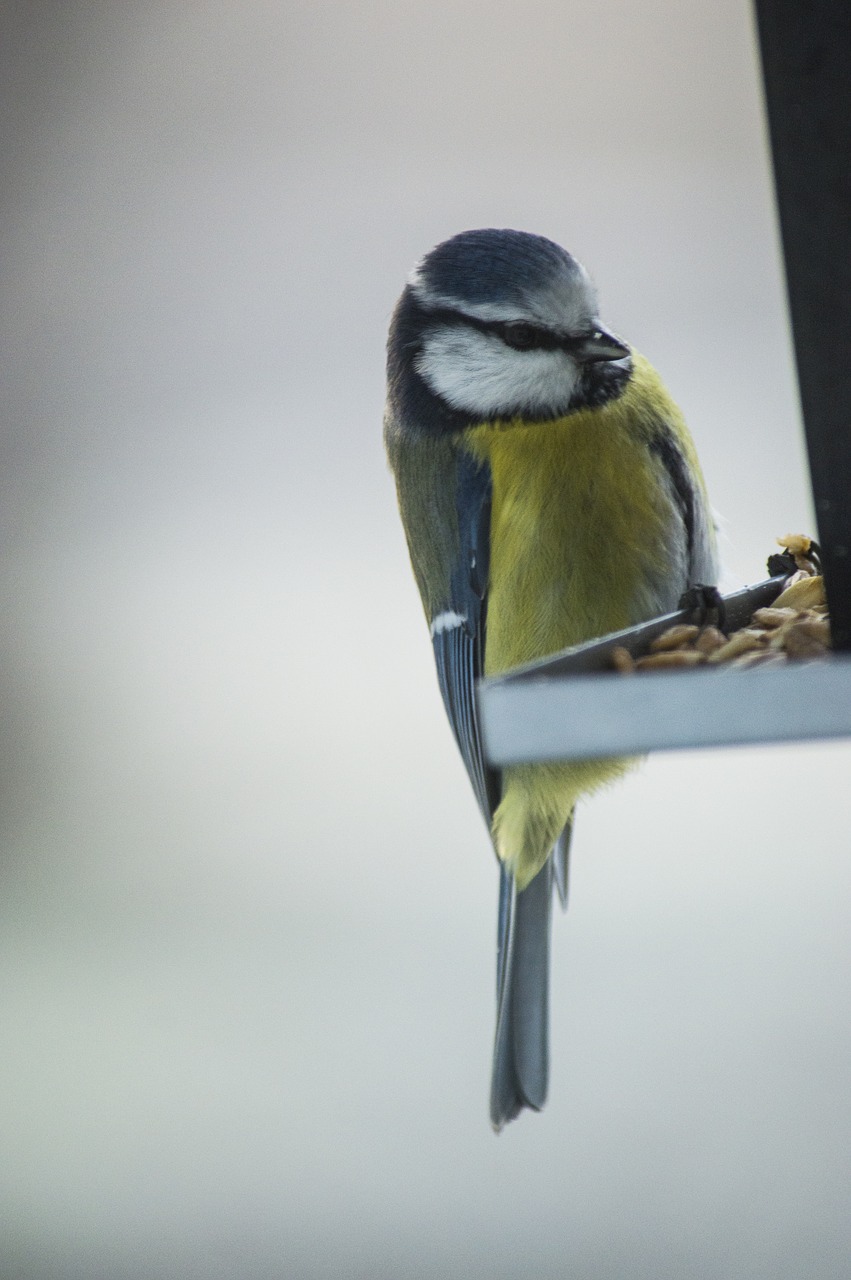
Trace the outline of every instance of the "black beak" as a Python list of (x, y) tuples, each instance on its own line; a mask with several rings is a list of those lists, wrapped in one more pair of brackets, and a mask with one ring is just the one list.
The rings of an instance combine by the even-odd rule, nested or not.
[(607, 331), (598, 327), (588, 333), (571, 338), (566, 346), (571, 355), (580, 363), (589, 363), (618, 360), (630, 355), (630, 349)]

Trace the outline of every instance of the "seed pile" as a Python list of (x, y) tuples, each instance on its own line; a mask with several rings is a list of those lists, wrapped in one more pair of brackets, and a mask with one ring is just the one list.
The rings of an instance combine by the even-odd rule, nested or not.
[(792, 660), (812, 659), (827, 656), (831, 642), (827, 604), (816, 552), (811, 540), (803, 535), (788, 535), (777, 541), (794, 560), (796, 568), (772, 606), (756, 609), (747, 625), (726, 635), (714, 625), (702, 626), (683, 624), (671, 627), (653, 640), (646, 655), (635, 658), (623, 647), (616, 647), (610, 656), (615, 671), (625, 673), (721, 665), (738, 668), (780, 664)]

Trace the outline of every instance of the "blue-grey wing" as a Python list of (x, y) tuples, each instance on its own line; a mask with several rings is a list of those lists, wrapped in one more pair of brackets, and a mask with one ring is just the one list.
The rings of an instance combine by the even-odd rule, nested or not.
[(673, 500), (681, 518), (685, 545), (682, 549), (685, 586), (674, 584), (674, 597), (678, 600), (677, 592), (697, 584), (715, 586), (718, 574), (717, 551), (712, 517), (707, 505), (706, 496), (683, 451), (681, 443), (668, 425), (662, 424), (650, 443), (651, 452), (658, 458), (667, 474)]
[(431, 620), (431, 632), (439, 684), (446, 711), (482, 813), (489, 827), (499, 796), (499, 776), (484, 760), (475, 696), (476, 681), (483, 675), (485, 646), (492, 486), (489, 467), (459, 450), (456, 473), (456, 504), (458, 535), (456, 560), (451, 573), (448, 606)]

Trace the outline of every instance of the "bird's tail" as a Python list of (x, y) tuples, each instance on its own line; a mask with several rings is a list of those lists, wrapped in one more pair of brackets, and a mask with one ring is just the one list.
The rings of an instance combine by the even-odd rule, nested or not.
[(525, 1107), (540, 1111), (546, 1101), (549, 1069), (549, 969), (550, 931), (554, 882), (563, 908), (567, 905), (568, 863), (572, 826), (572, 814), (542, 869), (524, 889), (518, 893), (513, 875), (505, 865), (501, 865), (498, 930), (497, 972), (497, 1021), (491, 1085), (491, 1121), (497, 1133)]
[(554, 877), (562, 909), (566, 911), (568, 903), (569, 883), (569, 858), (573, 827), (574, 816), (572, 813), (553, 848), (553, 861)]
[(492, 1075), (490, 1112), (492, 1125), (497, 1132), (525, 1106), (539, 1111), (546, 1101), (549, 1066), (548, 1029), (549, 945), (554, 861), (551, 855), (542, 869), (523, 891), (518, 892), (512, 874), (504, 865), (501, 870), (499, 921), (497, 1022)]

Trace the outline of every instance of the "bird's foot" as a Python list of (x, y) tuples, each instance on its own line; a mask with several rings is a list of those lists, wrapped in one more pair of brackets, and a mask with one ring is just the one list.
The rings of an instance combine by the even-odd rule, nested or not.
[(702, 627), (710, 623), (723, 632), (725, 621), (725, 608), (723, 598), (716, 587), (699, 584), (694, 584), (685, 591), (679, 600), (679, 609), (693, 611), (695, 623)]

